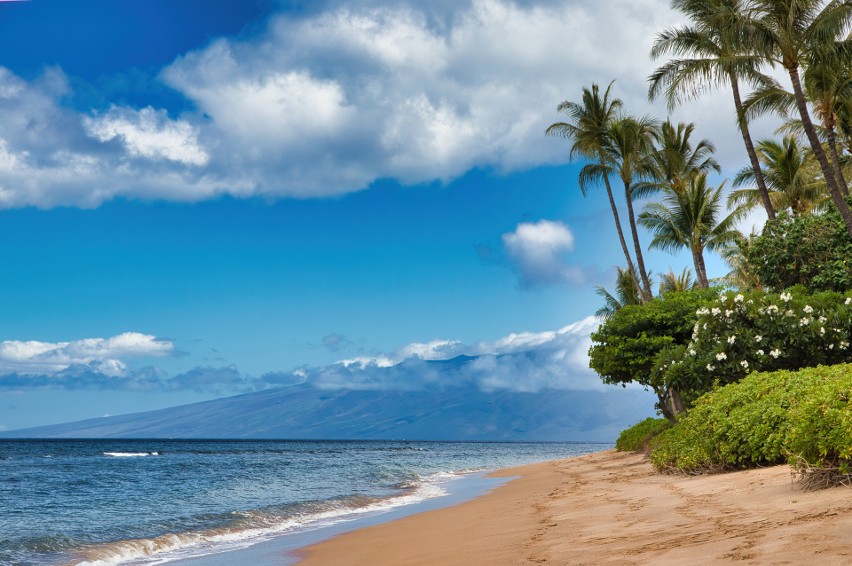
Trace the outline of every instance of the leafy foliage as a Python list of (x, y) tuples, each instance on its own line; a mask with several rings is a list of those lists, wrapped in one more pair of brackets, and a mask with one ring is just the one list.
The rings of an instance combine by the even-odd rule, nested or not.
[(722, 295), (711, 305), (699, 307), (691, 341), (681, 348), (664, 350), (658, 357), (655, 380), (670, 383), (674, 386), (699, 392), (707, 391), (715, 383), (729, 383), (737, 381), (753, 371), (768, 371), (816, 366), (820, 364), (834, 364), (852, 361), (852, 292), (846, 296), (829, 292), (807, 295), (800, 288), (777, 294), (768, 294), (761, 291), (742, 293), (729, 292)]
[(591, 368), (599, 374), (605, 383), (625, 385), (634, 382), (652, 388), (662, 403), (671, 387), (654, 373), (657, 357), (660, 352), (674, 346), (685, 344), (690, 340), (696, 315), (695, 311), (715, 298), (717, 290), (695, 289), (688, 291), (667, 293), (644, 305), (628, 305), (613, 313), (591, 336), (593, 343), (589, 351)]
[(620, 451), (629, 451), (640, 452), (647, 451), (649, 447), (649, 443), (658, 435), (672, 426), (670, 422), (666, 419), (649, 417), (627, 429), (621, 432), (616, 442), (616, 449)]
[(761, 235), (752, 237), (747, 250), (746, 262), (750, 271), (758, 276), (763, 285), (770, 289), (779, 290), (801, 284), (811, 291), (845, 291), (852, 288), (852, 240), (839, 214), (833, 207), (825, 213), (818, 215), (779, 215), (778, 219), (767, 223)]
[(785, 371), (751, 374), (740, 382), (715, 389), (700, 398), (691, 411), (672, 428), (661, 433), (655, 439), (651, 459), (656, 469), (692, 473), (699, 473), (779, 463), (787, 460), (796, 467), (849, 465), (852, 455), (852, 365), (840, 364), (803, 369), (797, 372)]

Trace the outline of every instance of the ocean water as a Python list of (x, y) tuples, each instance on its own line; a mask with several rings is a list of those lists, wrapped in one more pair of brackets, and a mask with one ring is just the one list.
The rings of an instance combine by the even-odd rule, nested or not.
[(1, 440), (0, 445), (0, 565), (83, 564), (156, 564), (243, 548), (278, 537), (292, 536), (302, 530), (318, 528), (446, 496), (453, 491), (454, 482), (468, 474), (534, 462), (574, 456), (610, 448), (612, 444), (340, 441), (124, 440)]

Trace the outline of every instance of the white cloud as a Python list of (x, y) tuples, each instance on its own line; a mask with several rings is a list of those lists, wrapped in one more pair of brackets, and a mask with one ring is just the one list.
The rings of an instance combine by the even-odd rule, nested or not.
[(159, 339), (153, 336), (134, 332), (127, 332), (108, 338), (90, 338), (74, 341), (53, 343), (49, 342), (8, 340), (0, 342), (0, 373), (12, 373), (28, 375), (54, 375), (73, 367), (78, 366), (110, 376), (123, 376), (127, 368), (124, 360), (140, 357), (161, 357), (173, 353), (174, 347), (170, 341)]
[[(222, 38), (182, 56), (161, 71), (161, 79), (186, 97), (192, 109), (173, 119), (165, 108), (114, 106), (104, 112), (75, 111), (64, 105), (71, 88), (60, 69), (48, 69), (44, 76), (29, 83), (0, 67), (0, 207), (72, 205), (90, 207), (117, 196), (197, 201), (225, 194), (312, 197), (339, 194), (364, 189), (377, 179), (394, 178), (408, 184), (452, 179), (478, 166), (508, 171), (565, 161), (565, 141), (543, 137), (544, 128), (561, 117), (554, 111), (560, 100), (579, 98), (582, 87), (617, 79), (616, 92), (630, 112), (666, 114), (661, 102), (653, 106), (646, 101), (647, 77), (657, 65), (647, 56), (656, 32), (682, 20), (661, 0), (471, 0), (463, 2), (393, 3), (380, 0), (333, 1), (309, 15), (273, 14), (262, 34), (242, 39)], [(677, 111), (676, 118), (698, 122), (698, 134), (716, 142), (724, 168), (731, 172), (746, 162), (732, 113), (729, 93), (723, 89)], [(756, 137), (770, 133), (769, 122), (756, 124)]]
[(196, 129), (184, 120), (170, 120), (164, 110), (158, 111), (149, 106), (138, 111), (128, 108), (120, 108), (113, 106), (104, 114), (84, 118), (83, 123), (89, 135), (103, 143), (116, 138), (120, 139), (130, 157), (140, 157), (150, 159), (165, 159), (189, 165), (201, 166), (207, 164), (209, 156), (203, 148), (199, 146)]
[(300, 368), (292, 373), (301, 380), (325, 389), (367, 389), (412, 390), (428, 386), (454, 387), (472, 385), (484, 390), (506, 389), (516, 391), (538, 391), (545, 388), (578, 390), (601, 389), (605, 387), (597, 376), (588, 368), (588, 350), (591, 344), (590, 334), (599, 326), (599, 319), (589, 317), (555, 331), (514, 333), (494, 342), (483, 342), (467, 345), (457, 341), (445, 340), (410, 344), (391, 354), (346, 360), (321, 368)]
[(580, 268), (569, 266), (566, 262), (565, 255), (574, 249), (574, 237), (569, 228), (561, 222), (545, 220), (541, 220), (535, 223), (519, 223), (514, 232), (503, 234), (503, 243), (507, 256), (520, 273), (521, 283), (525, 288), (540, 285), (568, 283), (581, 284), (585, 282), (585, 276)]

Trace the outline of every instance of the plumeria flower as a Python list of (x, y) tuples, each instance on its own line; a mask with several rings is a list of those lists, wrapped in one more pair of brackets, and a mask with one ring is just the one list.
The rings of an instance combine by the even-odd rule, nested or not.
[(695, 356), (696, 355), (696, 351), (692, 349), (691, 350), (690, 348), (689, 353), (691, 356)]
[(780, 296), (780, 299), (785, 302), (789, 302), (792, 298), (792, 295), (788, 293), (784, 292), (782, 292)]
[(736, 339), (737, 338), (733, 335), (727, 338), (727, 342), (730, 344), (734, 344)]
[(812, 319), (811, 319), (807, 317), (803, 317), (800, 321), (799, 320), (800, 326), (805, 326), (809, 324)]
[(818, 319), (819, 322), (821, 323), (825, 323), (827, 320), (825, 316), (820, 316)]
[(720, 361), (727, 359), (727, 356), (725, 352), (720, 352), (716, 354), (716, 358), (719, 362)]
[(845, 300), (844, 304), (847, 305), (848, 305), (852, 304), (852, 297), (847, 297)]
[(714, 307), (711, 309), (711, 314), (715, 315), (713, 316), (720, 314), (721, 312), (720, 308)]
[(804, 312), (809, 314), (813, 312), (814, 308), (809, 305), (805, 305), (805, 306), (803, 309)]
[(764, 355), (764, 350), (760, 349), (756, 351), (756, 353), (757, 355), (762, 356)]
[(749, 361), (743, 360), (740, 363), (740, 364), (743, 368), (747, 369), (749, 365), (748, 362)]
[(734, 302), (736, 303), (744, 301), (744, 296), (741, 294), (737, 294), (734, 298)]
[(763, 337), (760, 335), (756, 335), (755, 338), (755, 342), (759, 343), (760, 342), (761, 342)]
[(781, 354), (780, 350), (779, 349), (775, 349), (770, 351), (770, 355), (774, 358), (777, 359)]
[(706, 367), (707, 370), (711, 372), (714, 371), (715, 368), (716, 367), (710, 364), (707, 364)]
[(821, 335), (825, 335), (826, 332), (824, 327), (821, 327), (820, 329), (820, 333)]

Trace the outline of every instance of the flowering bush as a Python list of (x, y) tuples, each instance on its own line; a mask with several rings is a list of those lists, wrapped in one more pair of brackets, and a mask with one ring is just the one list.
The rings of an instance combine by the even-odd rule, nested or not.
[(677, 384), (681, 389), (702, 392), (708, 390), (715, 383), (737, 382), (752, 371), (766, 371), (828, 365), (852, 361), (852, 293), (843, 294), (830, 292), (808, 295), (797, 287), (778, 294), (753, 291), (748, 293), (726, 292), (708, 305), (698, 309), (691, 340), (687, 345), (662, 351), (657, 358), (655, 381)]

